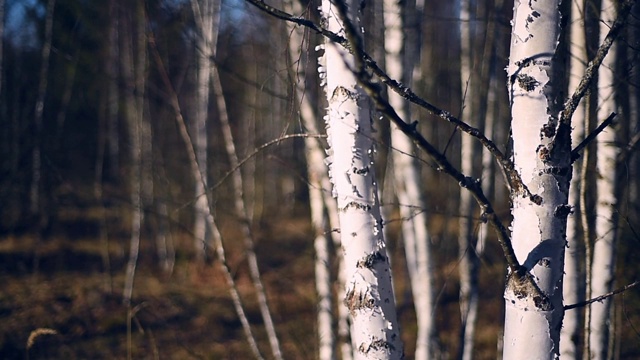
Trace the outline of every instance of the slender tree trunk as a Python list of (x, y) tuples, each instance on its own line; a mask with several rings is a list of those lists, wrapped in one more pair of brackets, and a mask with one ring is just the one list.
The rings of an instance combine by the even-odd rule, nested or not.
[[(460, 298), (461, 325), (460, 338), (460, 358), (466, 360), (472, 359), (478, 302), (478, 281), (479, 259), (475, 251), (476, 241), (474, 231), (474, 201), (471, 193), (461, 188), (460, 192), (458, 244), (459, 248)], [(473, 43), (472, 36), (474, 23), (471, 18), (471, 0), (461, 0), (460, 11), (460, 40), (461, 52), (460, 56), (461, 66), (460, 71), (463, 106), (463, 116), (470, 125), (475, 127), (479, 126), (479, 114), (478, 101), (480, 84), (478, 84), (479, 77), (475, 75), (479, 70), (473, 61)], [(462, 134), (461, 141), (461, 172), (468, 176), (478, 176), (474, 169), (474, 161), (478, 152), (477, 142), (472, 137)]]
[[(434, 277), (431, 250), (431, 241), (427, 227), (426, 201), (422, 198), (420, 172), (414, 153), (415, 149), (412, 141), (393, 124), (391, 130), (392, 155), (394, 167), (393, 173), (402, 223), (402, 233), (415, 307), (418, 329), (415, 359), (428, 359), (434, 355), (435, 322), (433, 317), (435, 304), (433, 295)], [(384, 0), (384, 8), (386, 67), (388, 75), (407, 84), (410, 82), (413, 71), (413, 59), (406, 59), (403, 63), (402, 52), (405, 42), (403, 34), (403, 12), (400, 1), (394, 0)], [(394, 92), (389, 92), (389, 101), (401, 118), (410, 119), (410, 104)]]
[[(584, 257), (581, 249), (584, 241), (580, 229), (580, 213), (582, 209), (580, 202), (580, 170), (579, 166), (574, 166), (569, 193), (569, 203), (574, 209), (573, 214), (567, 218), (567, 248), (565, 252), (565, 272), (563, 294), (564, 301), (568, 304), (574, 304), (584, 300), (584, 273), (581, 269)], [(584, 20), (584, 1), (574, 0), (571, 4), (571, 19), (569, 52), (570, 71), (568, 93), (572, 94), (577, 87), (584, 73), (587, 61)], [(583, 329), (583, 319), (581, 310), (577, 309), (565, 313), (561, 332), (560, 351), (561, 359), (581, 359), (580, 334)], [(580, 143), (584, 137), (585, 113), (584, 101), (579, 104), (572, 118), (572, 145), (574, 146)]]
[(260, 310), (265, 326), (274, 358), (278, 359), (282, 359), (282, 354), (279, 342), (271, 315), (266, 295), (266, 291), (262, 282), (256, 254), (255, 252), (254, 237), (251, 229), (249, 216), (246, 205), (243, 199), (243, 180), (241, 171), (229, 120), (224, 97), (223, 90), (218, 71), (212, 71), (212, 77), (213, 91), (215, 95), (217, 106), (219, 113), (225, 147), (230, 163), (230, 168), (235, 170), (231, 173), (231, 178), (234, 194), (234, 209), (239, 221), (243, 237), (250, 273), (258, 300)]
[[(143, 125), (145, 73), (146, 58), (145, 19), (144, 9), (141, 2), (135, 5), (136, 17), (129, 23), (130, 35), (124, 37), (122, 56), (122, 72), (127, 90), (125, 97), (125, 110), (129, 132), (130, 152), (130, 198), (132, 210), (130, 248), (126, 271), (123, 298), (124, 304), (130, 304), (132, 297), (136, 267), (139, 253), (141, 230), (144, 215), (143, 210), (143, 145)], [(134, 61), (134, 45), (131, 36), (136, 36), (135, 41), (136, 58)]]
[(504, 359), (551, 359), (559, 356), (560, 332), (563, 314), (562, 283), (564, 260), (566, 221), (570, 208), (567, 204), (571, 172), (570, 153), (571, 149), (570, 126), (558, 121), (559, 110), (557, 96), (560, 79), (554, 76), (560, 23), (559, 0), (547, 0), (532, 2), (518, 0), (515, 4), (509, 64), (507, 70), (512, 119), (514, 162), (524, 183), (537, 198), (531, 199), (514, 192), (512, 196), (513, 208), (512, 240), (515, 253), (524, 269), (509, 273), (505, 294)]
[(199, 166), (205, 175), (204, 189), (199, 181), (195, 183), (194, 224), (193, 229), (197, 261), (201, 262), (205, 261), (207, 240), (206, 225), (206, 215), (208, 210), (205, 206), (204, 192), (206, 191), (208, 173), (207, 158), (208, 143), (207, 139), (208, 129), (207, 124), (209, 109), (212, 55), (217, 42), (221, 2), (217, 0), (191, 0), (191, 6), (198, 30), (198, 35), (196, 39), (196, 60), (197, 64), (196, 79), (196, 103), (194, 115), (193, 136)]
[[(353, 321), (352, 337), (356, 359), (401, 359), (403, 351), (396, 314), (389, 264), (382, 229), (377, 187), (373, 164), (373, 148), (371, 133), (371, 108), (369, 99), (358, 85), (350, 68), (354, 63), (353, 57), (337, 44), (327, 42), (325, 46), (326, 81), (326, 92), (329, 103), (329, 113), (326, 119), (330, 150), (330, 173), (338, 203), (347, 284), (345, 301), (350, 310)], [(331, 31), (339, 32), (342, 28), (342, 20), (336, 15), (340, 12), (330, 1), (324, 0), (322, 6), (323, 17)], [(347, 8), (352, 22), (358, 18), (356, 3), (350, 3)]]
[[(331, 277), (330, 234), (325, 231), (329, 228), (329, 219), (325, 210), (323, 191), (325, 191), (323, 184), (330, 186), (327, 167), (324, 161), (325, 154), (319, 141), (314, 138), (305, 138), (305, 155), (307, 163), (309, 182), (309, 200), (311, 211), (311, 219), (315, 234), (314, 245), (316, 254), (315, 259), (315, 280), (318, 299), (317, 319), (319, 360), (331, 360), (336, 359), (336, 339), (333, 327), (332, 282)], [(289, 52), (290, 60), (297, 70), (294, 79), (296, 95), (296, 101), (299, 107), (299, 115), (307, 132), (318, 135), (316, 116), (310, 95), (305, 89), (306, 79), (305, 65), (295, 61), (301, 60), (305, 49), (303, 36), (304, 29), (287, 23), (288, 31), (290, 35), (289, 44)], [(285, 11), (299, 15), (302, 11), (300, 3), (295, 1), (285, 1)], [(331, 197), (330, 201), (335, 202)]]
[(120, 109), (119, 102), (120, 97), (118, 84), (119, 34), (118, 0), (111, 0), (109, 9), (110, 15), (110, 19), (108, 33), (108, 38), (109, 48), (106, 73), (108, 77), (108, 83), (107, 87), (108, 97), (107, 112), (108, 116), (107, 125), (107, 140), (109, 165), (108, 174), (112, 179), (116, 179), (119, 174), (119, 113)]
[[(227, 264), (223, 240), (213, 216), (211, 204), (212, 202), (210, 193), (205, 193), (205, 197), (207, 204), (207, 218), (208, 225), (212, 232), (213, 244), (218, 256), (219, 262), (229, 289), (234, 308), (242, 325), (247, 340), (255, 358), (259, 360), (263, 359), (252, 331), (247, 317), (234, 279), (228, 264)], [(151, 37), (150, 42), (154, 57), (157, 63), (161, 78), (169, 94), (168, 102), (173, 111), (181, 139), (184, 141), (189, 161), (189, 168), (195, 181), (201, 182), (204, 188), (204, 173), (198, 166), (195, 148), (187, 129), (176, 93), (165, 68), (156, 46), (154, 37)]]
[(56, 0), (48, 0), (45, 16), (45, 29), (44, 40), (41, 52), (41, 62), (34, 115), (34, 143), (32, 151), (32, 175), (30, 189), (30, 211), (32, 215), (37, 215), (44, 216), (41, 212), (41, 185), (42, 180), (41, 157), (43, 138), (42, 130), (43, 124), (44, 104), (45, 100), (49, 73), (49, 63), (52, 41), (54, 11)]
[[(614, 128), (608, 127), (597, 137), (597, 195), (595, 236), (591, 276), (591, 291), (594, 297), (610, 292), (613, 288), (615, 268), (616, 242), (618, 231), (618, 211), (617, 207), (621, 186), (617, 182), (617, 165), (616, 161), (620, 150), (617, 143), (618, 137)], [(590, 347), (590, 359), (608, 359), (609, 341), (609, 327), (611, 320), (611, 311), (612, 299), (608, 298), (602, 301), (591, 304), (589, 343)], [(598, 96), (600, 105), (598, 111), (598, 118), (604, 119), (617, 110), (615, 95), (616, 83), (614, 73), (618, 44), (614, 44), (599, 69), (598, 80)], [(608, 0), (603, 0), (601, 9), (601, 43), (616, 17), (616, 5), (614, 1)]]

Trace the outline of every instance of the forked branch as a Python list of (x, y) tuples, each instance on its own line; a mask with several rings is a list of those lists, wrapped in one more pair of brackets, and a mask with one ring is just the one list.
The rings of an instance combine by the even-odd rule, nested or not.
[[(512, 162), (499, 148), (478, 129), (471, 126), (442, 109), (441, 109), (415, 94), (412, 90), (393, 79), (383, 70), (377, 64), (369, 54), (362, 49), (359, 49), (360, 56), (355, 56), (358, 61), (363, 61), (365, 66), (388, 87), (405, 99), (424, 109), (431, 114), (439, 117), (451, 123), (460, 130), (477, 139), (492, 153), (499, 165), (505, 177), (505, 181), (508, 185), (512, 193), (530, 198), (535, 201), (535, 195), (531, 193), (521, 179)], [(330, 40), (344, 47), (355, 55), (353, 46), (346, 38), (328, 30), (312, 21), (290, 14), (266, 4), (263, 0), (245, 0), (270, 15), (280, 19), (304, 26), (326, 37)]]
[(407, 123), (400, 117), (382, 94), (381, 88), (372, 82), (361, 59), (364, 54), (359, 37), (353, 24), (346, 15), (346, 5), (341, 1), (336, 1), (335, 5), (342, 19), (347, 37), (351, 43), (358, 68), (353, 70), (357, 77), (360, 84), (375, 103), (377, 110), (395, 124), (399, 129), (413, 140), (416, 145), (428, 154), (437, 165), (437, 170), (445, 173), (457, 180), (460, 186), (470, 191), (483, 211), (482, 217), (492, 225), (498, 234), (498, 240), (504, 253), (507, 264), (512, 273), (521, 272), (522, 267), (519, 263), (513, 249), (509, 233), (495, 212), (490, 201), (486, 197), (478, 181), (463, 174), (449, 162), (445, 155), (439, 151), (418, 132), (415, 125)]

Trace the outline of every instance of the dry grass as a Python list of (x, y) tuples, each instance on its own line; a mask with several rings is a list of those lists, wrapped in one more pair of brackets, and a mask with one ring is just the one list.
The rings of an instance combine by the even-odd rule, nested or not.
[[(64, 231), (66, 226), (74, 226), (95, 220), (89, 210), (90, 220), (81, 219), (79, 213), (65, 215), (65, 224), (58, 224), (59, 232), (42, 241), (38, 257), (38, 272), (34, 273), (34, 240), (30, 235), (0, 237), (0, 280), (3, 284), (0, 299), (0, 358), (108, 359), (125, 358), (130, 349), (132, 358), (189, 359), (249, 359), (251, 355), (229, 297), (226, 284), (216, 262), (199, 266), (190, 262), (192, 241), (187, 233), (175, 233), (177, 255), (176, 268), (171, 276), (164, 275), (157, 266), (153, 239), (146, 237), (142, 239), (142, 250), (135, 285), (133, 305), (137, 309), (131, 322), (131, 348), (127, 349), (127, 317), (129, 309), (122, 303), (123, 272), (128, 243), (126, 237), (114, 237), (110, 240), (113, 292), (107, 291), (98, 240), (91, 236), (67, 237), (68, 233), (87, 234), (82, 231)], [(303, 215), (284, 221), (271, 221), (256, 227), (257, 251), (274, 317), (286, 359), (314, 359), (316, 352), (315, 317), (316, 309), (313, 279), (313, 245), (307, 218)], [(456, 250), (449, 238), (441, 238), (433, 245), (436, 253), (438, 306), (436, 313), (440, 343), (447, 358), (456, 357), (459, 326)], [(496, 338), (502, 322), (502, 284), (505, 266), (495, 244), (490, 242), (482, 264), (480, 316), (477, 337), (477, 359), (496, 359)], [(233, 220), (222, 221), (229, 252), (228, 259), (262, 351), (268, 356), (269, 349), (243, 255), (241, 242), (236, 240), (236, 227)], [(401, 323), (408, 359), (414, 351), (415, 316), (407, 289), (407, 276), (402, 260), (402, 250), (394, 239), (399, 223), (391, 223), (390, 250), (394, 257), (394, 272)], [(627, 294), (622, 328), (627, 332), (620, 332), (623, 359), (640, 355), (637, 338), (630, 326), (639, 322), (637, 295)], [(447, 221), (441, 216), (434, 219), (436, 229), (448, 229), (456, 219)]]

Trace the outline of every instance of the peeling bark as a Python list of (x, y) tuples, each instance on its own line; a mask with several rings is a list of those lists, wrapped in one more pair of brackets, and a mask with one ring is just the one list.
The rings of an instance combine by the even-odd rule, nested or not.
[[(359, 86), (352, 71), (354, 59), (343, 47), (329, 41), (325, 46), (326, 82), (326, 92), (329, 103), (329, 111), (326, 117), (329, 146), (330, 177), (333, 184), (333, 194), (337, 199), (340, 221), (340, 227), (345, 264), (346, 288), (345, 300), (353, 319), (352, 337), (356, 359), (399, 359), (403, 357), (403, 349), (396, 315), (390, 270), (383, 233), (375, 174), (373, 167), (373, 156), (375, 152), (372, 140), (371, 102)], [(325, 22), (332, 31), (342, 31), (342, 21), (336, 16), (339, 12), (330, 1), (324, 0), (322, 9)], [(356, 17), (357, 4), (349, 6), (352, 22)]]
[(503, 359), (529, 358), (534, 359), (550, 359), (559, 357), (560, 330), (563, 316), (562, 289), (569, 181), (571, 177), (571, 158), (570, 127), (558, 120), (561, 104), (556, 97), (560, 80), (553, 77), (559, 36), (559, 25), (560, 17), (558, 0), (545, 0), (536, 2), (516, 1), (512, 33), (510, 60), (507, 70), (512, 119), (514, 158), (515, 166), (526, 186), (540, 198), (538, 203), (512, 193), (513, 209), (512, 239), (515, 253), (524, 268), (509, 275), (505, 292), (506, 304)]

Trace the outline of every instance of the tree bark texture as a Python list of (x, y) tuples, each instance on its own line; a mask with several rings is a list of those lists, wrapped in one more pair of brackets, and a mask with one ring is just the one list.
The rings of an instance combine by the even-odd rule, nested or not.
[[(346, 273), (346, 295), (344, 300), (351, 313), (353, 321), (352, 334), (355, 359), (400, 359), (404, 355), (396, 313), (389, 262), (383, 232), (373, 160), (375, 152), (372, 139), (372, 124), (370, 100), (359, 86), (353, 73), (354, 59), (347, 51), (337, 44), (327, 42), (325, 46), (326, 90), (330, 110), (326, 117), (330, 154), (328, 159), (330, 166), (330, 176), (333, 183), (333, 194), (337, 198), (340, 220), (340, 226)], [(329, 0), (324, 0), (322, 7), (324, 19), (330, 31), (343, 33), (339, 12)], [(349, 8), (351, 22), (357, 19), (357, 4), (351, 3)]]
[(560, 17), (558, 0), (544, 0), (535, 2), (516, 1), (514, 14), (509, 64), (507, 69), (513, 133), (514, 163), (523, 181), (530, 191), (540, 197), (536, 202), (517, 193), (512, 193), (513, 213), (512, 235), (514, 251), (523, 268), (509, 273), (505, 293), (504, 359), (550, 359), (559, 357), (560, 332), (563, 314), (562, 287), (564, 261), (566, 221), (570, 208), (567, 204), (571, 173), (570, 150), (570, 127), (558, 121), (561, 103), (556, 98), (558, 79), (554, 78), (554, 65), (559, 36)]

